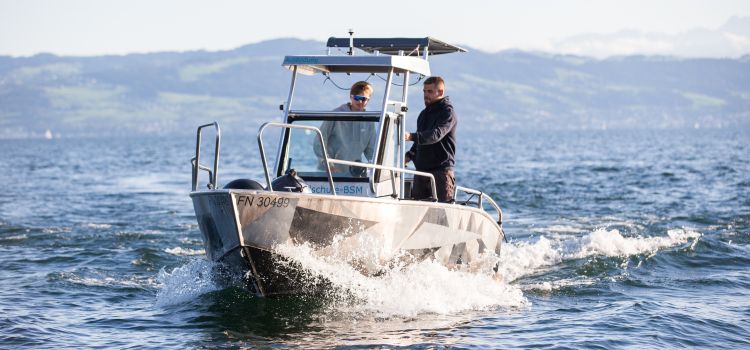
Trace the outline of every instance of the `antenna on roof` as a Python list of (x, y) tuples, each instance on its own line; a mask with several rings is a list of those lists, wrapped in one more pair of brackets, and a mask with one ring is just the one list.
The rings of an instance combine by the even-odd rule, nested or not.
[(350, 36), (349, 44), (349, 48), (348, 55), (353, 55), (353, 45), (354, 47), (353, 40), (353, 36), (354, 32), (352, 28), (350, 28), (348, 32)]

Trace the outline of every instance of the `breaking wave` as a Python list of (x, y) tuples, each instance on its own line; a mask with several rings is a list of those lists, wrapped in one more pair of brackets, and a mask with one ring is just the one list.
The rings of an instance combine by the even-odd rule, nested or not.
[(157, 278), (157, 283), (159, 287), (156, 298), (156, 306), (161, 307), (183, 303), (195, 299), (204, 294), (221, 289), (219, 285), (214, 279), (213, 272), (216, 264), (203, 259), (197, 259), (191, 261), (185, 265), (176, 268), (169, 272), (162, 268), (159, 272)]
[[(553, 266), (565, 261), (587, 258), (593, 256), (618, 257), (625, 257), (644, 254), (651, 255), (655, 254), (660, 250), (684, 244), (692, 240), (691, 249), (696, 244), (701, 234), (694, 231), (682, 229), (673, 229), (668, 231), (666, 237), (661, 236), (653, 237), (625, 237), (617, 230), (598, 229), (581, 237), (567, 236), (561, 236), (554, 238), (541, 237), (535, 242), (516, 242), (504, 245), (501, 254), (500, 272), (507, 282), (511, 282), (528, 275)], [(575, 284), (581, 284), (578, 280)]]
[(368, 314), (377, 317), (410, 317), (424, 313), (450, 314), (466, 310), (477, 310), (498, 307), (522, 307), (528, 304), (519, 288), (505, 283), (495, 278), (494, 273), (488, 273), (453, 270), (433, 260), (429, 260), (393, 267), (376, 276), (366, 276), (339, 257), (317, 255), (315, 251), (306, 245), (283, 244), (277, 247), (279, 253), (305, 267), (311, 278), (324, 278), (334, 286), (326, 297), (340, 302), (331, 304), (339, 313)]
[[(652, 237), (625, 237), (617, 230), (598, 229), (582, 236), (567, 236), (541, 237), (534, 242), (511, 242), (503, 246), (497, 273), (493, 272), (489, 263), (474, 271), (449, 268), (434, 260), (396, 264), (373, 276), (363, 275), (361, 266), (351, 262), (374, 258), (373, 252), (362, 252), (344, 256), (329, 253), (338, 249), (327, 250), (325, 255), (308, 245), (282, 244), (276, 247), (277, 253), (306, 268), (305, 274), (311, 285), (323, 279), (331, 284), (325, 295), (331, 310), (338, 314), (367, 315), (377, 318), (412, 317), (422, 314), (435, 314), (448, 315), (464, 311), (503, 308), (522, 308), (532, 305), (522, 292), (530, 290), (548, 291), (564, 287), (596, 284), (597, 280), (584, 276), (569, 276), (546, 282), (528, 284), (516, 283), (518, 279), (550, 269), (566, 261), (582, 259), (593, 256), (618, 257), (655, 254), (659, 251), (691, 242), (690, 247), (695, 245), (701, 234), (695, 231), (680, 229), (669, 230), (666, 236)], [(169, 272), (163, 269), (158, 273), (157, 282), (160, 286), (157, 296), (156, 306), (172, 305), (192, 300), (204, 294), (224, 288), (212, 277), (216, 264), (199, 258)]]

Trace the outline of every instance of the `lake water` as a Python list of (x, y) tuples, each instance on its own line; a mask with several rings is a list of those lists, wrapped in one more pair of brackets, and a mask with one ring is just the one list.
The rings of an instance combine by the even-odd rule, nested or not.
[[(750, 130), (604, 131), (564, 132), (507, 132), (459, 135), (458, 184), (486, 190), (503, 206), (509, 242), (502, 249), (504, 283), (484, 275), (448, 270), (429, 261), (373, 279), (353, 275), (343, 266), (297, 254), (353, 289), (356, 299), (293, 297), (265, 299), (217, 283), (206, 257), (188, 193), (194, 135), (124, 139), (0, 140), (5, 187), (0, 194), (0, 348), (327, 348), (331, 347), (378, 348), (750, 348)], [(220, 184), (239, 177), (261, 178), (255, 137), (227, 134), (223, 137)]]

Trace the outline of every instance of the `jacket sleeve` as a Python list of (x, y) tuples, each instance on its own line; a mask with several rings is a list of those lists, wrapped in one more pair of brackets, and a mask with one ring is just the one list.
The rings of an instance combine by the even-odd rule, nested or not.
[(456, 124), (456, 116), (452, 109), (445, 111), (439, 115), (435, 124), (434, 128), (428, 129), (415, 133), (416, 137), (414, 144), (427, 145), (436, 143), (443, 139)]
[[(408, 151), (406, 152), (412, 160), (415, 158), (416, 154), (417, 143), (413, 141), (412, 145)], [(411, 133), (414, 134), (415, 136), (415, 133)]]

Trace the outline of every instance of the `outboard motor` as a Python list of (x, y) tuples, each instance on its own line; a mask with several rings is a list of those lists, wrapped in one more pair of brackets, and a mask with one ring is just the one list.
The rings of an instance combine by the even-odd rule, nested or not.
[(274, 180), (271, 184), (274, 191), (290, 192), (294, 192), (311, 193), (311, 191), (307, 184), (299, 177), (294, 169), (289, 169), (284, 176), (279, 177)]

